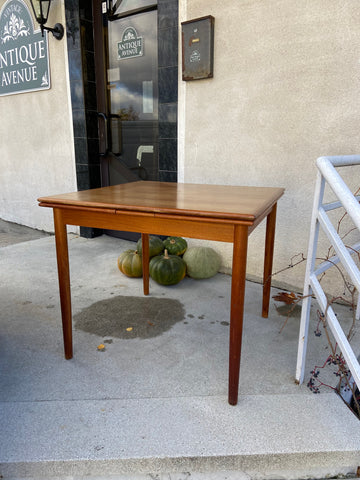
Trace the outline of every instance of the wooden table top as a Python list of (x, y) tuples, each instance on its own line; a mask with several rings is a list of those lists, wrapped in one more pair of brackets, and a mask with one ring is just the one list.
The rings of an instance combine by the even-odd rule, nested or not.
[(174, 183), (150, 181), (140, 181), (130, 183), (39, 198), (40, 206), (57, 207), (64, 206), (107, 209), (130, 212), (144, 212), (148, 213), (219, 218), (253, 222), (276, 203), (284, 192), (284, 188), (236, 186)]

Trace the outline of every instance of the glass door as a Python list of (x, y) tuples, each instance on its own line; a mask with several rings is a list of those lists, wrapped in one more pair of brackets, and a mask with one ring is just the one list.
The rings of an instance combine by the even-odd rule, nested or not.
[(105, 142), (102, 146), (103, 186), (142, 180), (158, 180), (158, 56), (157, 33), (157, 6), (154, 0), (121, 0), (109, 5), (104, 28), (104, 37), (106, 72), (105, 91), (107, 111), (99, 113), (99, 127), (105, 130)]
[[(143, 180), (159, 180), (158, 144), (158, 57), (157, 0), (93, 0), (96, 88), (98, 115), (99, 148), (101, 168), (101, 185), (107, 186)], [(106, 231), (109, 235), (137, 241), (139, 234), (129, 232)]]

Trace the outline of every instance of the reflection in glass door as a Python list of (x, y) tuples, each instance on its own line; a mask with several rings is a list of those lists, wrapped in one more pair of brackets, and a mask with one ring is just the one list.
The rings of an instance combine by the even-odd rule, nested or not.
[[(158, 82), (157, 9), (139, 9), (128, 12), (120, 12), (109, 18), (107, 32), (107, 81), (106, 85), (107, 93), (108, 112), (106, 116), (106, 124), (108, 139), (107, 165), (108, 169), (108, 184), (111, 185), (139, 180), (158, 180)], [(126, 6), (124, 1), (122, 8)]]

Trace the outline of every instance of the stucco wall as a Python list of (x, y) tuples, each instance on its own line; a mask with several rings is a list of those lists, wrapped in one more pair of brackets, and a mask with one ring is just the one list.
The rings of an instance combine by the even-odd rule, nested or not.
[[(0, 125), (0, 218), (46, 231), (53, 231), (52, 212), (48, 209), (38, 207), (37, 197), (76, 190), (75, 162), (74, 158), (72, 124), (67, 66), (66, 32), (64, 38), (59, 42), (49, 33), (49, 50), (51, 77), (51, 86), (49, 90), (0, 97), (1, 120)], [(60, 22), (65, 25), (64, 1), (53, 0), (48, 23), (52, 27), (55, 23)], [(4, 1), (0, 0), (0, 8), (4, 5)]]
[[(360, 110), (359, 93), (360, 63), (360, 12), (357, 1), (319, 0), (275, 0), (270, 2), (266, 0), (180, 0), (180, 22), (207, 15), (215, 16), (214, 79), (183, 82), (179, 70), (179, 181), (194, 183), (212, 183), (242, 185), (278, 186), (286, 188), (286, 195), (279, 201), (274, 266), (275, 272), (289, 265), (291, 258), (300, 252), (306, 255), (316, 173), (315, 160), (321, 155), (360, 154), (359, 129)], [(259, 279), (262, 275), (264, 225), (250, 236), (248, 267), (249, 278)], [(275, 282), (302, 290), (305, 264), (275, 276)], [(231, 268), (232, 249), (229, 244), (213, 244), (223, 257), (223, 270)], [(352, 169), (344, 177), (353, 190), (360, 185), (360, 172)], [(337, 291), (341, 282), (338, 278), (330, 281), (328, 290)], [(326, 253), (327, 244), (324, 240), (319, 253)]]

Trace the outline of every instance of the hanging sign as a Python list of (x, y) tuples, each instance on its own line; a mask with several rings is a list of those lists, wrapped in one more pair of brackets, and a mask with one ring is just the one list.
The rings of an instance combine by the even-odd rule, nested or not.
[(118, 44), (118, 57), (120, 60), (123, 59), (136, 57), (143, 56), (143, 38), (140, 36), (138, 36), (136, 29), (132, 27), (127, 27), (124, 32), (121, 40)]
[(0, 96), (22, 93), (46, 89), (50, 89), (50, 75), (48, 55), (48, 38), (46, 30), (43, 38), (40, 30), (34, 30), (34, 26), (30, 12), (27, 6), (23, 0), (7, 0), (0, 11)]

